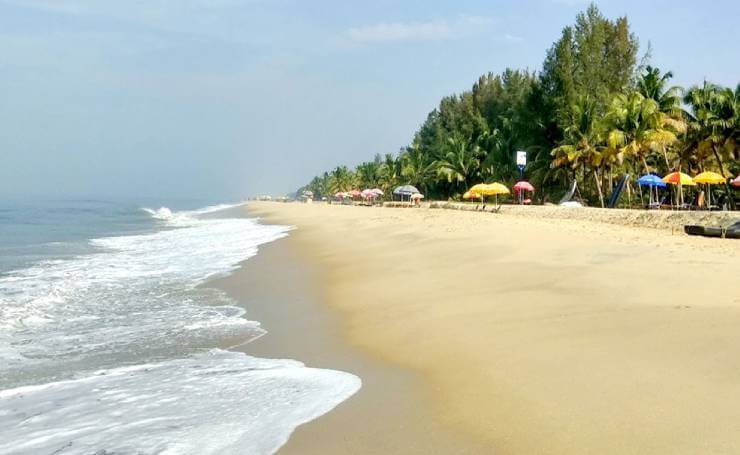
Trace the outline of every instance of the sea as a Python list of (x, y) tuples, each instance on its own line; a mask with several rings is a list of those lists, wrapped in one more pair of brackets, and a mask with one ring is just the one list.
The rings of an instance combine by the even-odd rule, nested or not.
[(208, 280), (233, 273), (240, 263), (258, 254), (260, 246), (287, 236), (291, 227), (263, 224), (257, 219), (245, 217), (238, 204), (212, 204), (202, 201), (178, 201), (169, 203), (91, 200), (0, 201), (0, 454), (267, 454), (277, 452), (296, 427), (327, 412), (361, 388), (360, 378), (345, 372), (305, 367), (299, 360), (257, 358), (232, 350), (267, 333), (222, 291), (207, 286)]

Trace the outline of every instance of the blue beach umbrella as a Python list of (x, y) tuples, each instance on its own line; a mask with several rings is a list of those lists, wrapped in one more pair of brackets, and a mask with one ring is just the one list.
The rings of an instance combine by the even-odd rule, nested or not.
[(638, 180), (638, 185), (645, 186), (665, 188), (667, 185), (659, 176), (652, 174), (647, 174), (642, 176)]
[(649, 186), (650, 205), (652, 206), (653, 202), (653, 189), (655, 189), (655, 200), (657, 201), (658, 197), (657, 190), (659, 188), (664, 188), (668, 185), (660, 177), (654, 174), (647, 174), (640, 177), (637, 181), (640, 186)]

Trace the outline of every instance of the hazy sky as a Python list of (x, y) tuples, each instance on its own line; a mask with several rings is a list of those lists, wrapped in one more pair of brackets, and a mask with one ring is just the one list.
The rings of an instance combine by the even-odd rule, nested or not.
[[(363, 1), (257, 0), (0, 0), (0, 196), (175, 196), (231, 199), (255, 193), (284, 193), (338, 163), (353, 165), (378, 153), (394, 152), (409, 142), (415, 130), (442, 96), (468, 89), (481, 73), (512, 67), (539, 69), (548, 48), (586, 3), (575, 0), (496, 1), (492, 0), (420, 1), (386, 0)], [(674, 72), (676, 84), (691, 84), (706, 79), (733, 87), (740, 79), (739, 29), (740, 1), (659, 1), (605, 0), (597, 3), (608, 17), (627, 14), (644, 50), (652, 42), (654, 64)]]

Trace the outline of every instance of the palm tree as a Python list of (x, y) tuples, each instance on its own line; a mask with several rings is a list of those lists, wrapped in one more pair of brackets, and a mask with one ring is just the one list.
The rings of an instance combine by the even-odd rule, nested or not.
[(355, 177), (351, 170), (346, 166), (338, 166), (331, 172), (329, 180), (329, 188), (332, 193), (348, 191), (353, 189)]
[[(725, 161), (737, 162), (740, 158), (740, 83), (734, 91), (729, 88), (723, 88), (705, 81), (702, 86), (694, 86), (687, 91), (684, 101), (691, 109), (686, 114), (689, 120), (689, 132), (686, 143), (688, 147), (694, 147), (698, 156), (705, 156), (711, 153), (715, 158), (720, 173), (726, 177)], [(733, 195), (726, 181), (725, 186), (728, 194)], [(730, 204), (734, 207), (734, 202), (731, 197)]]
[(375, 161), (364, 162), (357, 166), (355, 172), (359, 186), (366, 188), (375, 188), (379, 186), (381, 178), (381, 170), (382, 164), (380, 156), (376, 156)]
[(380, 168), (379, 181), (382, 189), (386, 194), (390, 194), (393, 189), (399, 182), (401, 175), (401, 160), (394, 158), (393, 154), (388, 153), (384, 157), (382, 164)]
[(500, 128), (493, 129), (490, 133), (486, 131), (480, 138), (484, 148), (487, 152), (486, 156), (482, 164), (482, 173), (485, 178), (496, 180), (512, 181), (518, 177), (519, 173), (516, 163), (516, 152), (521, 149), (517, 145), (521, 142), (513, 121), (509, 118), (501, 115), (499, 118)]
[(467, 189), (473, 178), (478, 172), (480, 164), (480, 149), (478, 145), (472, 145), (470, 139), (458, 135), (448, 138), (442, 153), (437, 158), (435, 165), (438, 175), (445, 178), (447, 182), (452, 184), (457, 187), (462, 186), (463, 189)]
[(574, 171), (579, 167), (583, 169), (585, 179), (586, 168), (592, 168), (600, 203), (604, 208), (604, 198), (602, 188), (600, 171), (604, 160), (604, 148), (601, 144), (601, 136), (602, 126), (597, 115), (597, 107), (595, 101), (590, 96), (581, 96), (570, 106), (567, 126), (564, 130), (564, 138), (560, 146), (554, 148), (551, 152), (553, 159), (551, 166), (556, 167), (570, 165)]
[(652, 153), (661, 153), (666, 161), (666, 165), (670, 167), (666, 148), (678, 141), (675, 131), (682, 129), (682, 122), (676, 121), (660, 110), (658, 102), (651, 98), (645, 98), (640, 92), (634, 91), (627, 94), (619, 94), (615, 96), (606, 117), (610, 130), (608, 134), (608, 148), (610, 153), (614, 155), (621, 161), (622, 157), (637, 157), (642, 164), (646, 172), (651, 172), (646, 158)]
[(668, 82), (674, 75), (669, 71), (662, 75), (660, 69), (650, 66), (646, 66), (644, 74), (640, 75), (637, 80), (637, 92), (641, 94), (645, 99), (651, 99), (656, 102), (660, 111), (667, 114), (676, 119), (680, 119), (682, 114), (681, 107), (681, 88), (677, 86), (667, 87)]
[(401, 173), (406, 182), (413, 185), (421, 188), (426, 194), (428, 191), (429, 183), (435, 176), (435, 164), (429, 155), (422, 150), (418, 143), (415, 143), (406, 149), (400, 157), (400, 161), (402, 162)]
[(697, 152), (710, 151), (714, 156), (721, 173), (725, 176), (724, 160), (740, 160), (740, 145), (738, 129), (740, 128), (740, 83), (734, 91), (729, 88), (723, 88), (705, 81), (702, 87), (694, 86), (687, 91), (684, 101), (690, 108), (690, 112), (688, 112), (690, 136), (689, 142), (697, 147)]

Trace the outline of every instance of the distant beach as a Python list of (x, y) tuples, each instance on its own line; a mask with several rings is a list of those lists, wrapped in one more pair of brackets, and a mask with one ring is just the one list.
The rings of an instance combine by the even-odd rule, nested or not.
[[(356, 395), (325, 416), (299, 427), (283, 451), (294, 453), (436, 453), (424, 438), (439, 439), (438, 453), (736, 453), (740, 450), (740, 397), (735, 379), (740, 372), (740, 286), (737, 279), (740, 251), (739, 241), (689, 237), (672, 229), (650, 229), (577, 219), (564, 219), (422, 208), (406, 209), (260, 202), (247, 205), (250, 213), (262, 216), (262, 222), (296, 226), (290, 237), (267, 246), (224, 284), (226, 290), (249, 299), (250, 292), (277, 295), (272, 308), (243, 302), (269, 333), (245, 348), (284, 353), (311, 366), (338, 368), (361, 376), (364, 386)], [(291, 264), (269, 290), (253, 285), (269, 260), (273, 276), (282, 273), (279, 264)], [(312, 288), (310, 301), (295, 304), (290, 287)], [(383, 446), (387, 429), (396, 429)], [(317, 312), (302, 309), (325, 308)]]

